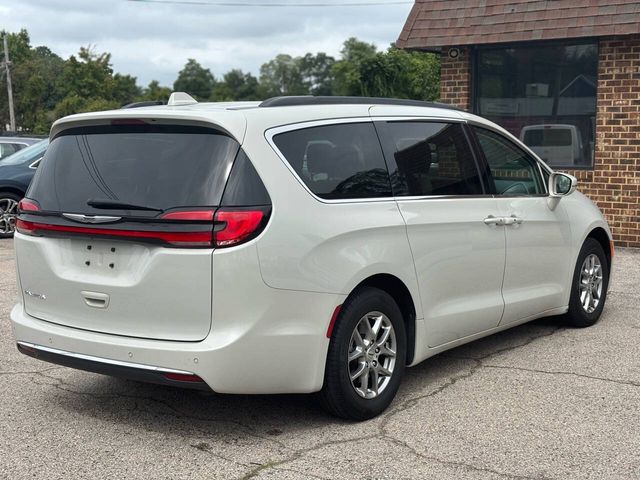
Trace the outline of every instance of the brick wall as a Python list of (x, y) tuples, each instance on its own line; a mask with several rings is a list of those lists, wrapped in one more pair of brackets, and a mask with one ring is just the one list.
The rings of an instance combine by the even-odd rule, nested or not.
[(593, 200), (605, 215), (613, 232), (616, 245), (623, 246), (640, 247), (640, 64), (640, 36), (602, 39), (599, 45), (599, 53), (595, 160), (594, 170), (584, 171), (569, 171), (579, 179), (579, 189)]
[[(567, 170), (579, 179), (579, 190), (591, 198), (600, 208), (608, 220), (617, 246), (640, 247), (640, 36), (600, 39), (598, 78), (595, 160), (593, 170)], [(470, 100), (471, 76), (469, 50), (463, 48), (459, 57), (455, 59), (448, 58), (448, 48), (444, 48), (441, 60), (441, 89), (440, 100), (467, 110), (471, 109)]]
[(469, 50), (466, 48), (460, 48), (460, 54), (455, 60), (449, 57), (447, 47), (443, 51), (441, 58), (440, 101), (444, 103), (450, 104), (466, 110), (470, 110), (470, 65)]

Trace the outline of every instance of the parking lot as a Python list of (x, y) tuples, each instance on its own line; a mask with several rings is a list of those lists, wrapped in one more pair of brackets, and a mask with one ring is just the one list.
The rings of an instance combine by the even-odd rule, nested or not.
[(618, 250), (607, 305), (600, 323), (586, 330), (564, 329), (556, 317), (537, 321), (439, 355), (408, 371), (396, 400), (383, 416), (361, 424), (332, 419), (316, 408), (312, 396), (226, 396), (137, 383), (45, 364), (17, 353), (8, 316), (17, 295), (12, 241), (0, 240), (0, 478), (239, 478), (428, 478), (439, 479), (548, 478), (640, 478), (640, 294), (640, 250)]

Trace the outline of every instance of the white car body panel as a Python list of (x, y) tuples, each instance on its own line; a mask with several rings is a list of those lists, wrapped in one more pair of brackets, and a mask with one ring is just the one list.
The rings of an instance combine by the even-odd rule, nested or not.
[[(410, 293), (415, 311), (414, 365), (444, 350), (536, 318), (567, 311), (570, 282), (580, 246), (593, 229), (602, 228), (611, 239), (609, 228), (598, 209), (578, 191), (562, 199), (539, 197), (432, 197), (427, 199), (397, 198), (324, 201), (310, 193), (269, 139), (276, 131), (299, 128), (307, 122), (365, 122), (385, 118), (424, 118), (477, 123), (497, 130), (535, 156), (509, 133), (487, 120), (456, 110), (388, 105), (336, 105), (259, 108), (252, 102), (141, 108), (76, 115), (55, 122), (51, 135), (73, 126), (108, 124), (114, 120), (141, 119), (154, 123), (216, 125), (238, 140), (264, 184), (273, 204), (269, 223), (257, 238), (233, 248), (165, 252), (128, 242), (129, 270), (110, 271), (105, 269), (82, 275), (64, 267), (83, 258), (70, 241), (15, 234), (21, 298), (10, 314), (16, 341), (117, 361), (191, 372), (201, 377), (214, 391), (225, 393), (303, 393), (321, 390), (328, 346), (327, 330), (334, 311), (360, 283), (375, 275), (392, 275), (401, 281)], [(104, 311), (82, 304), (72, 308), (69, 304), (79, 291), (110, 293), (130, 289), (129, 305), (110, 304)], [(507, 216), (514, 214), (525, 219), (521, 225), (486, 225), (483, 221), (488, 215)], [(147, 321), (135, 325), (135, 317), (158, 318), (157, 328), (151, 330)], [(50, 295), (45, 302), (24, 293), (24, 289)], [(114, 320), (110, 329), (98, 318), (106, 312)], [(184, 329), (169, 319), (180, 316), (185, 321)], [(175, 275), (167, 284), (158, 279)], [(55, 321), (67, 313), (65, 322)]]

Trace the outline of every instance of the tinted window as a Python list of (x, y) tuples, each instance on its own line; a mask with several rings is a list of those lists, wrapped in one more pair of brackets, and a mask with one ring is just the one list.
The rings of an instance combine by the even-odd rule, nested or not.
[(457, 124), (422, 122), (387, 122), (388, 138), (385, 143), (391, 142), (393, 151), (387, 153), (395, 159), (395, 169), (390, 173), (395, 194), (408, 196), (449, 195), (467, 195), (482, 194), (482, 188), (474, 158), (461, 125)]
[(589, 167), (593, 165), (594, 149), (597, 87), (598, 47), (596, 43), (569, 44), (564, 41), (562, 45), (536, 44), (479, 48), (476, 54), (477, 71), (474, 108), (475, 112), (499, 124), (520, 139), (548, 164), (553, 166), (580, 167)]
[(241, 149), (236, 159), (230, 174), (223, 196), (221, 206), (250, 206), (269, 205), (271, 201), (263, 183), (245, 152)]
[(529, 156), (525, 152), (503, 136), (489, 130), (473, 127), (491, 172), (497, 195), (530, 195), (546, 193), (544, 189), (536, 161)]
[[(195, 127), (147, 126), (131, 126), (94, 127), (70, 130), (52, 140), (27, 195), (39, 202), (43, 210), (103, 214), (106, 209), (96, 209), (87, 205), (87, 200), (100, 200), (146, 206), (164, 210), (176, 207), (203, 206), (215, 206), (219, 204), (230, 168), (239, 147), (236, 141), (211, 129)], [(143, 216), (157, 215), (157, 212), (135, 211), (135, 215)]]
[(388, 173), (384, 160), (379, 141), (372, 123), (351, 123), (338, 125), (326, 125), (287, 132), (274, 136), (273, 141), (294, 170), (312, 192), (322, 198), (329, 199), (380, 197), (392, 196)]

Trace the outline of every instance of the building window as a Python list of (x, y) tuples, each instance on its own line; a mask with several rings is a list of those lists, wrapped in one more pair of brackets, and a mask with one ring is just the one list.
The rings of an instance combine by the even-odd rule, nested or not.
[(595, 128), (598, 51), (596, 43), (582, 43), (571, 45), (556, 45), (542, 44), (527, 46), (492, 48), (479, 48), (476, 52), (475, 98), (474, 109), (476, 113), (497, 123), (519, 138), (547, 163), (553, 167), (576, 168), (589, 168), (593, 167)]

